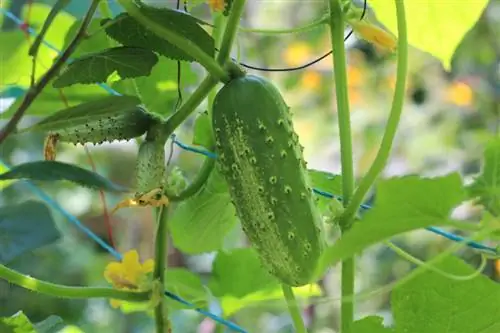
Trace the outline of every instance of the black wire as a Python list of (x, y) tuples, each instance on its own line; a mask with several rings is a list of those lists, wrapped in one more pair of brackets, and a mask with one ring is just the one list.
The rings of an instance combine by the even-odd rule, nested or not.
[[(323, 55), (305, 64), (296, 67), (282, 68), (264, 68), (246, 64), (241, 62), (240, 65), (245, 68), (259, 71), (274, 72), (288, 72), (300, 70), (304, 69), (313, 65), (321, 61), (332, 54), (334, 50), (330, 50), (330, 51)], [(364, 0), (363, 11), (360, 17), (360, 21), (364, 19), (367, 9), (367, 2), (368, 1)], [(348, 40), (353, 33), (352, 28), (344, 39), (344, 42)], [(218, 49), (215, 50), (218, 51)]]

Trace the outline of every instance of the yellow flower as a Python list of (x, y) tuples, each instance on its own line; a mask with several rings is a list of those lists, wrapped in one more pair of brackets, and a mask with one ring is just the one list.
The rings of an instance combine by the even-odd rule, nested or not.
[(285, 63), (289, 66), (298, 66), (311, 59), (311, 49), (308, 43), (301, 41), (290, 44), (285, 50), (284, 53)]
[(225, 0), (208, 0), (208, 4), (212, 11), (223, 11), (225, 7)]
[[(151, 259), (146, 260), (142, 265), (139, 261), (139, 256), (137, 250), (132, 250), (125, 253), (121, 262), (112, 262), (107, 265), (104, 272), (104, 276), (108, 282), (112, 284), (114, 288), (125, 290), (144, 290), (148, 289), (150, 280), (147, 274), (152, 272), (154, 268), (154, 261)], [(121, 301), (112, 299), (110, 302), (112, 307), (116, 308), (120, 305)]]
[(458, 106), (465, 107), (472, 105), (474, 98), (474, 92), (470, 86), (463, 82), (455, 82), (449, 86), (447, 90), (447, 95), (446, 97), (448, 102), (452, 103)]
[(396, 48), (397, 44), (397, 40), (393, 35), (386, 31), (380, 28), (373, 24), (369, 23), (365, 21), (354, 21), (349, 22), (352, 28), (360, 37), (369, 42), (373, 44), (378, 48), (382, 50), (387, 50), (393, 52)]

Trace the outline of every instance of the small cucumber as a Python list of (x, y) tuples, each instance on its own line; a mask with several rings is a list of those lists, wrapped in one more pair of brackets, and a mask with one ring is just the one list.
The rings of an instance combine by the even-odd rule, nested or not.
[(163, 187), (164, 182), (166, 178), (165, 153), (163, 141), (149, 140), (145, 140), (140, 144), (136, 167), (136, 190), (138, 194), (148, 192), (154, 189)]
[(19, 133), (30, 131), (43, 132), (53, 136), (57, 136), (58, 141), (84, 144), (89, 143), (100, 144), (104, 142), (111, 142), (115, 140), (129, 140), (142, 135), (155, 124), (161, 122), (158, 118), (144, 109), (137, 97), (131, 96), (111, 96), (99, 100), (85, 103), (59, 111), (45, 118), (36, 124), (29, 128), (19, 131)]
[(316, 207), (297, 135), (294, 131), (289, 109), (277, 88), (271, 82), (256, 76), (248, 75), (243, 77), (233, 79), (218, 92), (214, 101), (212, 120), (218, 158), (218, 167), (228, 183), (229, 190), (244, 232), (258, 252), (264, 267), (285, 284), (292, 286), (300, 286), (311, 282), (317, 261), (324, 247), (324, 241), (320, 215)]

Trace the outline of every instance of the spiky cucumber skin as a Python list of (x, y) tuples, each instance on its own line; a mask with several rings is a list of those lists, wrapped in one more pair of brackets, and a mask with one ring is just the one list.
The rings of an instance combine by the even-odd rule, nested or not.
[(310, 282), (324, 245), (320, 216), (315, 204), (307, 175), (307, 171), (298, 137), (294, 131), (289, 109), (277, 88), (271, 82), (256, 76), (249, 75), (232, 80), (219, 91), (214, 101), (212, 120), (218, 158), (218, 167), (226, 179), (232, 200), (245, 233), (259, 254), (264, 267), (285, 284), (292, 286), (302, 286)]
[(149, 140), (145, 140), (140, 145), (138, 153), (136, 168), (136, 193), (145, 193), (157, 188), (162, 187), (165, 179), (166, 168), (165, 165), (165, 156), (164, 143), (163, 141)]
[(101, 117), (97, 119), (90, 119), (86, 123), (69, 126), (50, 132), (50, 134), (57, 134), (59, 141), (68, 142), (76, 144), (87, 144), (85, 143), (101, 144), (105, 142), (112, 142), (115, 140), (128, 140), (143, 135), (152, 125), (157, 120), (149, 113), (140, 108), (135, 109), (124, 113)]

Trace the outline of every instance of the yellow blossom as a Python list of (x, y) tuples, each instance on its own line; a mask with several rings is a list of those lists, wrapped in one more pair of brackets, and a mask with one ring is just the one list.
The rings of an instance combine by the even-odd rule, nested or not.
[(353, 21), (349, 22), (352, 28), (360, 37), (369, 42), (373, 44), (378, 48), (382, 50), (387, 50), (391, 52), (395, 50), (397, 45), (397, 41), (395, 37), (390, 33), (384, 30), (373, 24), (369, 23), (365, 21)]
[[(125, 290), (144, 290), (148, 288), (149, 279), (147, 274), (152, 272), (154, 268), (154, 261), (151, 259), (146, 260), (142, 265), (139, 261), (139, 256), (137, 250), (132, 250), (125, 253), (121, 262), (112, 262), (107, 265), (104, 272), (104, 276), (108, 282), (112, 284), (114, 288)], [(116, 308), (120, 305), (121, 301), (112, 299), (110, 302), (112, 307)]]

